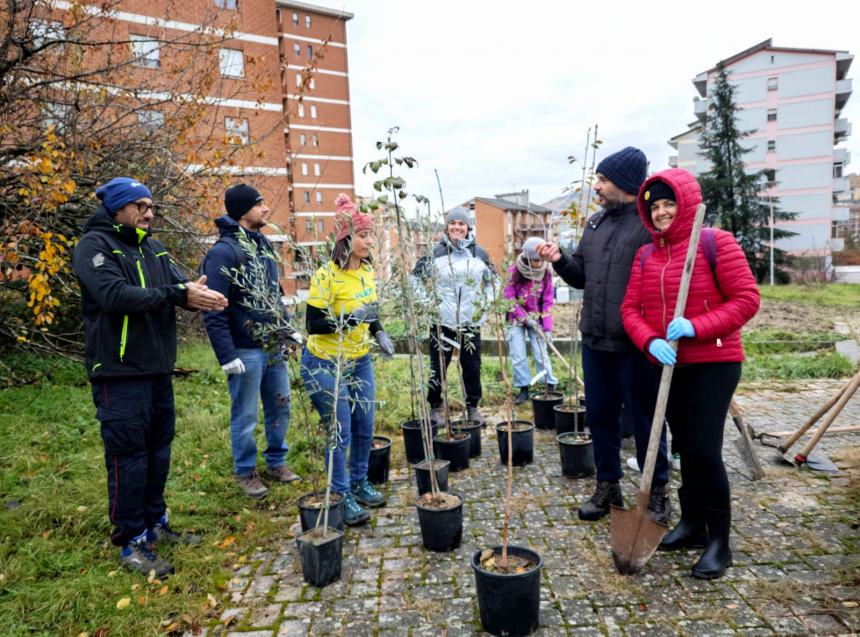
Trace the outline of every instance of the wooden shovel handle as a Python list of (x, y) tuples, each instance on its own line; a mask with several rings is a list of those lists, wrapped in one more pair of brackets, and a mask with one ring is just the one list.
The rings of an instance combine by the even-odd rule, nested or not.
[[(573, 369), (566, 359), (551, 341), (546, 336), (541, 330), (536, 330), (548, 347), (559, 359), (564, 365), (570, 374), (573, 374)], [(577, 377), (578, 384), (584, 388), (584, 384), (581, 378)]]
[[(662, 373), (646, 456), (639, 487), (640, 493), (646, 493), (650, 492), (665, 415), (674, 367), (663, 365)], [(690, 284), (706, 208), (705, 204), (699, 204), (697, 208), (694, 222), (689, 242), (673, 318), (678, 318), (684, 315)], [(669, 341), (670, 346), (677, 352), (677, 341)]]
[(860, 371), (855, 376), (846, 383), (814, 414), (800, 427), (777, 445), (777, 449), (783, 453), (787, 452), (790, 447), (798, 440), (825, 414), (837, 403), (850, 385), (860, 376)]
[(804, 459), (807, 457), (831, 424), (843, 409), (845, 405), (851, 398), (860, 384), (860, 372), (851, 379), (830, 413), (800, 453)]

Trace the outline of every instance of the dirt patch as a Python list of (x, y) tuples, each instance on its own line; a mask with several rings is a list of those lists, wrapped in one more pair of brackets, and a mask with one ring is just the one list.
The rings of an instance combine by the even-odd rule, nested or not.
[(434, 496), (430, 493), (426, 493), (419, 498), (416, 502), (423, 508), (435, 510), (448, 510), (453, 509), (460, 505), (462, 501), (460, 497), (449, 493), (440, 492)]
[(502, 565), (501, 560), (501, 555), (496, 553), (491, 549), (485, 549), (480, 556), (480, 568), (487, 572), (499, 574), (523, 574), (536, 567), (536, 563), (531, 560), (510, 554), (508, 555), (507, 564)]

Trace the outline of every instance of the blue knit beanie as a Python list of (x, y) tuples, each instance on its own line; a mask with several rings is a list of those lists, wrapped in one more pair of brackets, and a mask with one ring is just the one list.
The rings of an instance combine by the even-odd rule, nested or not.
[(606, 157), (598, 164), (596, 172), (601, 174), (626, 193), (636, 195), (646, 178), (648, 162), (643, 152), (636, 148), (628, 146), (621, 150)]
[(138, 181), (127, 177), (116, 177), (98, 188), (95, 194), (102, 203), (106, 210), (112, 217), (125, 205), (143, 198), (147, 198), (152, 199), (152, 194), (148, 188)]

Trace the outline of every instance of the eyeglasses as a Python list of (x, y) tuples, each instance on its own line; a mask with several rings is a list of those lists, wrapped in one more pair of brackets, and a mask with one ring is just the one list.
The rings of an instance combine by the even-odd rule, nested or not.
[(161, 206), (157, 204), (153, 204), (145, 202), (130, 202), (136, 206), (140, 214), (146, 214), (150, 210), (152, 210), (154, 216), (158, 215), (160, 211)]

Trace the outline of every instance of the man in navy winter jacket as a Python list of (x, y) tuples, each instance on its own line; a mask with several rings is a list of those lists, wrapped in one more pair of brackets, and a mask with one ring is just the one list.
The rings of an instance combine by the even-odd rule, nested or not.
[(161, 243), (151, 237), (149, 225), (154, 215), (151, 193), (141, 182), (125, 177), (118, 177), (101, 186), (95, 193), (102, 203), (85, 225), (85, 231), (74, 252), (73, 265), (80, 284), (85, 335), (85, 361), (104, 446), (107, 474), (109, 516), (114, 528), (110, 540), (120, 548), (121, 564), (132, 570), (161, 577), (172, 572), (174, 567), (151, 549), (152, 544), (200, 541), (193, 536), (177, 534), (169, 527), (164, 493), (175, 427), (172, 375), (176, 357), (175, 308), (221, 311), (227, 305), (226, 297), (205, 287), (206, 277), (188, 283)]
[(203, 266), (210, 287), (226, 296), (231, 305), (226, 312), (206, 312), (204, 320), (211, 344), (226, 376), (231, 402), (230, 427), (235, 479), (246, 496), (256, 499), (263, 498), (268, 492), (257, 469), (257, 450), (254, 434), (258, 418), (258, 397), (262, 398), (267, 446), (263, 453), (266, 465), (263, 475), (278, 482), (289, 482), (300, 478), (285, 465), (288, 448), (285, 440), (290, 418), (290, 386), (287, 366), (284, 358), (285, 340), (301, 345), (302, 336), (290, 326), (281, 295), (277, 260), (271, 244), (260, 231), (267, 225), (270, 212), (259, 192), (248, 184), (237, 184), (227, 189), (224, 200), (227, 214), (215, 220), (221, 236), (206, 255)]

